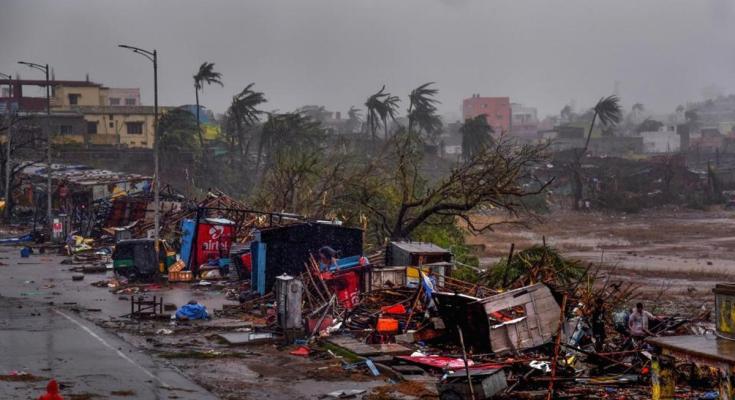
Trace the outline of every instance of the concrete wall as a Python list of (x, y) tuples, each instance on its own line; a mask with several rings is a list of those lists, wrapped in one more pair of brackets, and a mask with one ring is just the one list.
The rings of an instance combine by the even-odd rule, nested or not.
[(643, 149), (645, 153), (662, 153), (675, 152), (679, 151), (681, 139), (675, 131), (657, 131), (655, 132), (641, 132), (640, 136), (643, 138)]
[[(117, 139), (117, 143), (131, 147), (152, 148), (154, 141), (154, 115), (150, 114), (114, 114), (114, 108), (109, 108), (109, 114), (93, 113), (85, 113), (84, 117), (87, 122), (97, 123), (97, 136), (111, 136)], [(128, 132), (128, 122), (133, 123), (143, 122), (143, 134), (132, 134)]]
[[(140, 89), (136, 88), (108, 88), (102, 91), (102, 103), (99, 105), (116, 106), (140, 106), (141, 102)], [(111, 104), (114, 102), (110, 99), (117, 99), (119, 100), (118, 104)], [(135, 102), (132, 104), (128, 104), (128, 100)]]
[(59, 109), (64, 109), (68, 110), (72, 107), (69, 102), (69, 94), (76, 94), (80, 95), (77, 106), (99, 106), (101, 101), (100, 87), (88, 86), (90, 87), (56, 86), (54, 89), (54, 95), (52, 99), (52, 107)]

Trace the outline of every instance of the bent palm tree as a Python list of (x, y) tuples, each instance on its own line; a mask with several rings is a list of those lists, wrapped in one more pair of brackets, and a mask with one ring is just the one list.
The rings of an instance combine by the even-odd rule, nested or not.
[[(245, 145), (245, 131), (258, 123), (260, 116), (265, 112), (256, 108), (267, 101), (263, 93), (253, 90), (254, 83), (250, 83), (239, 93), (233, 97), (231, 105), (226, 114), (232, 119), (236, 133), (232, 137), (233, 148), (236, 140), (241, 156), (246, 156), (249, 152), (251, 140), (248, 140)], [(260, 158), (260, 153), (257, 157)]]
[(482, 114), (473, 118), (467, 119), (460, 128), (460, 132), (462, 135), (462, 156), (466, 162), (471, 159), (490, 145), (491, 145), (493, 141), (492, 136), (493, 130), (491, 126), (487, 123), (486, 114)]
[(384, 128), (384, 136), (386, 140), (389, 136), (389, 131), (388, 120), (389, 116), (392, 121), (395, 121), (399, 105), (400, 100), (397, 96), (393, 96), (388, 93), (382, 103), (381, 114), (382, 121)]
[(374, 141), (376, 138), (376, 132), (382, 121), (382, 116), (385, 112), (384, 108), (385, 106), (382, 99), (390, 95), (385, 92), (385, 84), (379, 91), (368, 97), (365, 103), (367, 110), (366, 120), (368, 129)]
[(212, 84), (218, 84), (223, 87), (221, 80), (222, 74), (213, 70), (215, 63), (203, 62), (199, 68), (198, 72), (193, 76), (194, 82), (196, 101), (196, 119), (198, 135), (201, 147), (204, 149), (204, 139), (201, 131), (199, 97), (199, 91), (203, 89), (203, 84), (211, 85)]
[(345, 130), (350, 134), (354, 133), (356, 129), (361, 125), (362, 121), (362, 117), (361, 113), (359, 109), (353, 106), (352, 105), (348, 111), (348, 119), (346, 123)]
[(442, 129), (442, 122), (440, 118), (437, 114), (437, 109), (436, 104), (440, 103), (435, 97), (438, 93), (438, 89), (430, 87), (435, 82), (430, 82), (422, 85), (411, 91), (409, 95), (408, 121), (409, 120), (408, 132), (414, 132), (414, 127), (419, 128), (415, 131), (418, 133), (424, 132), (433, 143), (436, 134)]
[(622, 113), (619, 99), (616, 94), (600, 99), (592, 110), (593, 114), (583, 149), (574, 149), (574, 159), (571, 166), (571, 170), (573, 177), (574, 203), (573, 208), (578, 209), (583, 196), (581, 169), (582, 158), (586, 155), (589, 145), (592, 133), (597, 119), (605, 126), (611, 127), (620, 122)]

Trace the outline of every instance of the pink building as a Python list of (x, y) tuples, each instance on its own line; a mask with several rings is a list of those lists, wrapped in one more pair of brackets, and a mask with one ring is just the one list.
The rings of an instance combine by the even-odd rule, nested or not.
[(509, 97), (482, 97), (478, 94), (473, 94), (473, 96), (463, 100), (462, 109), (463, 118), (466, 120), (481, 115), (486, 115), (487, 122), (492, 127), (496, 134), (506, 133), (510, 132), (511, 124), (511, 106)]

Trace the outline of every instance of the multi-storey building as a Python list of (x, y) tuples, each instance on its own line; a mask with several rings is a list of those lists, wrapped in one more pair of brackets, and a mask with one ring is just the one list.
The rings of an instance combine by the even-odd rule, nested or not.
[[(69, 81), (51, 80), (51, 111), (52, 117), (49, 124), (39, 124), (50, 129), (56, 143), (77, 143), (152, 148), (154, 137), (154, 107), (141, 105), (139, 89), (129, 89), (109, 88), (97, 83), (86, 81)], [(37, 114), (39, 118), (45, 118), (46, 99), (42, 92), (46, 85), (45, 80), (12, 80), (12, 94), (7, 89), (0, 93), (5, 95), (0, 98), (0, 109), (4, 110), (7, 105), (14, 104), (19, 113)], [(31, 96), (24, 95), (24, 90), (32, 89), (39, 86), (42, 90)], [(8, 80), (0, 80), (0, 86), (6, 88), (10, 87)]]
[(473, 94), (472, 97), (463, 100), (462, 109), (463, 118), (466, 119), (474, 118), (480, 115), (485, 115), (487, 122), (493, 128), (495, 136), (505, 133), (509, 133), (511, 129), (511, 106), (509, 97), (482, 97), (478, 94)]

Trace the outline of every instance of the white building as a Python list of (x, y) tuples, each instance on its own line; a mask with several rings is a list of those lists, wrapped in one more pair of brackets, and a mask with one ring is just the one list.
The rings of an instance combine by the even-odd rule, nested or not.
[(664, 126), (659, 131), (645, 132), (641, 132), (640, 135), (643, 139), (643, 148), (645, 153), (666, 153), (679, 151), (681, 140), (679, 135), (673, 127), (668, 127)]

